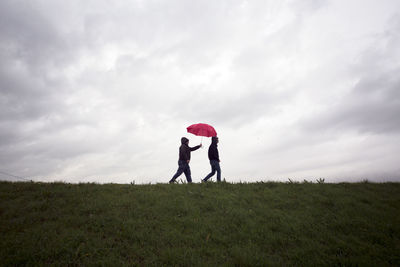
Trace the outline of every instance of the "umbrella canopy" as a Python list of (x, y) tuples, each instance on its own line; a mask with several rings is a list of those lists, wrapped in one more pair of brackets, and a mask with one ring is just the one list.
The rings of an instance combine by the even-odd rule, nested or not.
[(187, 127), (187, 132), (191, 133), (198, 136), (210, 137), (217, 136), (217, 134), (214, 128), (210, 125), (202, 123), (197, 123), (199, 124), (194, 124)]

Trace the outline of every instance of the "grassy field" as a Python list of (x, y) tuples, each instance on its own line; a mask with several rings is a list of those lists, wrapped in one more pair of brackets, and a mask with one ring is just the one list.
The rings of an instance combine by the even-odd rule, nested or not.
[(400, 183), (386, 183), (382, 184), (364, 183), (349, 184), (275, 183), (231, 184), (230, 183), (133, 185), (105, 184), (23, 183), (0, 182), (0, 266), (42, 266), (46, 265), (71, 266), (93, 266), (169, 265), (190, 266), (204, 265), (277, 266), (287, 265), (306, 266), (342, 265), (377, 266), (400, 266)]

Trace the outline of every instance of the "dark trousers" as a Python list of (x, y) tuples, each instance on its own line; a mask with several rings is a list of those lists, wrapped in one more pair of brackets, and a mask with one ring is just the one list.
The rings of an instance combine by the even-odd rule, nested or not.
[(188, 183), (191, 183), (192, 181), (191, 177), (191, 173), (189, 165), (186, 161), (180, 161), (182, 160), (178, 161), (178, 166), (179, 166), (177, 171), (175, 175), (174, 175), (170, 181), (170, 182), (174, 182), (176, 178), (180, 176), (183, 172), (185, 175)]
[(221, 180), (221, 170), (220, 166), (219, 161), (215, 160), (210, 160), (211, 169), (211, 173), (208, 174), (204, 179), (204, 181), (206, 181), (211, 177), (217, 172), (217, 181), (220, 182)]

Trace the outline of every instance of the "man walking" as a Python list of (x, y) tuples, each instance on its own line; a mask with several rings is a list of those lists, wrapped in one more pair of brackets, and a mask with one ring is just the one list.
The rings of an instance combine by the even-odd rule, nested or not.
[(201, 181), (203, 182), (207, 182), (207, 180), (215, 174), (216, 171), (217, 173), (217, 181), (220, 182), (221, 180), (221, 175), (220, 162), (218, 150), (217, 145), (218, 147), (218, 141), (219, 143), (218, 137), (214, 136), (216, 137), (212, 137), (212, 142), (210, 146), (209, 145), (208, 156), (210, 161), (211, 169), (211, 173), (210, 173)]
[(189, 141), (187, 138), (183, 137), (181, 139), (181, 145), (179, 149), (179, 152), (178, 169), (176, 173), (169, 182), (170, 183), (174, 183), (176, 178), (180, 176), (183, 172), (185, 175), (188, 183), (191, 183), (192, 181), (191, 177), (191, 173), (189, 164), (191, 155), (190, 156), (191, 151), (194, 151), (198, 149), (202, 146), (201, 144), (197, 146), (193, 147), (189, 147)]

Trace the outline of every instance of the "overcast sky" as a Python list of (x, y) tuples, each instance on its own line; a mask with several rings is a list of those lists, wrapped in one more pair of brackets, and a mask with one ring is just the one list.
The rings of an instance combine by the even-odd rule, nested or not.
[[(202, 138), (186, 133), (186, 126), (200, 122), (214, 125), (220, 139), (219, 149), (223, 178), (230, 182), (267, 180), (280, 181), (325, 178), (326, 182), (371, 180), (376, 181), (400, 181), (400, 0), (381, 0), (217, 1), (152, 0), (40, 1), (1, 0), (0, 5), (0, 172), (0, 179), (19, 180), (4, 173), (39, 181), (142, 183), (168, 182), (177, 169), (178, 151), (181, 136), (189, 137), (191, 146), (199, 144)], [(192, 153), (191, 169), (194, 182), (199, 182), (210, 170), (207, 154), (210, 139), (203, 138), (204, 148)]]

